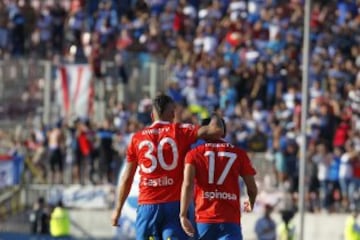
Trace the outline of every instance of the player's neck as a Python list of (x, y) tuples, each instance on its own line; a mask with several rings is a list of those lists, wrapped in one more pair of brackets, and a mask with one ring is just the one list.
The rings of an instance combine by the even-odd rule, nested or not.
[(152, 126), (158, 123), (168, 123), (172, 122), (164, 119), (154, 119), (152, 125), (151, 123)]
[(153, 122), (171, 122), (172, 120), (165, 117), (154, 117)]

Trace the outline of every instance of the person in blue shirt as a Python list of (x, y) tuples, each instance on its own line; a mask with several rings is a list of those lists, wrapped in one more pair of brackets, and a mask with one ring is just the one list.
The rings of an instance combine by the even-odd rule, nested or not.
[(112, 168), (113, 158), (113, 143), (114, 131), (110, 128), (110, 124), (109, 120), (105, 120), (102, 127), (97, 130), (97, 135), (100, 141), (99, 148), (99, 153), (100, 181), (105, 181), (108, 183), (112, 183), (114, 179), (113, 176)]
[(334, 207), (334, 203), (338, 201), (340, 201), (340, 191), (339, 178), (340, 160), (343, 150), (339, 147), (335, 147), (333, 152), (333, 156), (329, 166), (328, 175), (328, 184), (330, 194), (329, 198), (330, 207)]
[(276, 223), (271, 216), (271, 214), (273, 210), (273, 206), (270, 204), (265, 204), (264, 209), (264, 215), (257, 220), (255, 226), (255, 232), (257, 236), (257, 240), (276, 240)]

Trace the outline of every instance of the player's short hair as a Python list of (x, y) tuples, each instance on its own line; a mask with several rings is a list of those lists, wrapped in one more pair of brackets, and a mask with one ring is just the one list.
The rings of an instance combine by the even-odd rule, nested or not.
[(205, 118), (201, 120), (201, 126), (205, 126), (209, 124), (211, 120), (210, 116), (209, 118)]
[[(217, 115), (212, 115), (211, 117), (205, 118), (201, 120), (201, 126), (204, 126), (209, 125), (210, 122), (212, 117)], [(222, 118), (220, 118), (224, 132), (224, 135), (226, 135), (226, 130), (227, 132), (225, 120)]]
[(163, 114), (168, 104), (174, 103), (174, 100), (169, 96), (165, 94), (159, 94), (158, 97), (157, 95), (153, 101), (153, 106), (158, 114), (161, 115)]

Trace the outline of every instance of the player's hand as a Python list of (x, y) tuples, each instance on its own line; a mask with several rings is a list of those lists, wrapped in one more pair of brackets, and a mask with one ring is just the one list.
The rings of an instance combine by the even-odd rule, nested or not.
[(186, 234), (191, 237), (194, 237), (195, 233), (194, 227), (193, 226), (189, 219), (185, 217), (180, 217), (180, 219), (181, 225)]
[(112, 214), (112, 220), (111, 218), (112, 222), (112, 226), (117, 227), (121, 226), (118, 224), (118, 220), (120, 216), (120, 211), (119, 211), (116, 209), (115, 209)]
[(245, 201), (244, 204), (244, 209), (243, 207), (244, 212), (248, 212), (246, 213), (252, 212), (252, 208), (250, 202), (249, 201)]

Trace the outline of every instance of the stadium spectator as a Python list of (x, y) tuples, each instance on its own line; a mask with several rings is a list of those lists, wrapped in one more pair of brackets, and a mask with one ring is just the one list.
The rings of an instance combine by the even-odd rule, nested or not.
[(21, 11), (24, 16), (25, 22), (24, 36), (25, 40), (25, 52), (29, 54), (31, 53), (31, 50), (34, 46), (34, 36), (36, 35), (37, 31), (37, 25), (38, 13), (35, 8), (31, 5), (31, 1), (29, 0), (25, 0), (23, 6), (21, 6)]
[(37, 25), (36, 23), (38, 33), (39, 35), (39, 40), (38, 45), (40, 58), (41, 57), (46, 59), (49, 58), (52, 48), (51, 41), (52, 35), (52, 31), (53, 19), (51, 15), (50, 10), (48, 7), (44, 7), (41, 12), (37, 20)]
[(63, 172), (64, 162), (63, 153), (64, 141), (64, 137), (62, 129), (62, 122), (60, 121), (56, 123), (56, 124), (48, 134), (48, 148), (49, 152), (50, 174), (50, 182), (53, 183), (63, 183)]
[(97, 132), (91, 121), (88, 118), (85, 122), (85, 126), (87, 127), (87, 138), (91, 147), (90, 146), (90, 151), (88, 155), (88, 160), (89, 162), (85, 165), (88, 165), (88, 180), (86, 180), (90, 182), (93, 184), (96, 182), (95, 177), (96, 179), (97, 166), (95, 165), (100, 165), (96, 163), (96, 161), (97, 157), (99, 148), (100, 148), (97, 144), (98, 141)]
[(66, 239), (70, 239), (70, 226), (71, 222), (70, 221), (70, 217), (68, 211), (63, 205), (62, 201), (59, 201), (56, 206), (53, 210), (51, 214), (50, 221), (50, 233), (52, 237), (57, 238)]
[(353, 160), (352, 161), (352, 167), (353, 173), (352, 180), (350, 186), (351, 197), (350, 202), (350, 208), (353, 208), (357, 206), (360, 202), (360, 162), (360, 158), (357, 151), (357, 153)]
[(318, 178), (320, 185), (320, 189), (319, 193), (321, 204), (322, 209), (324, 209), (328, 210), (329, 206), (329, 202), (331, 195), (331, 193), (329, 189), (328, 178), (329, 168), (332, 158), (331, 154), (324, 143), (317, 145), (317, 153), (313, 156), (313, 160), (317, 165), (318, 170), (317, 173)]
[(1, 52), (0, 56), (2, 56), (7, 49), (7, 48), (9, 41), (9, 29), (7, 28), (8, 24), (8, 20), (7, 7), (4, 1), (0, 1), (0, 48)]
[(45, 138), (41, 132), (37, 132), (33, 131), (35, 132), (30, 133), (30, 137), (28, 141), (25, 144), (30, 157), (31, 157), (31, 161), (34, 166), (39, 173), (39, 178), (41, 178), (41, 182), (45, 183), (46, 175), (46, 163), (45, 158), (46, 160)]
[(355, 240), (360, 238), (360, 228), (357, 222), (357, 218), (359, 213), (357, 208), (354, 209), (352, 209), (351, 214), (351, 215), (347, 217), (345, 224), (344, 233), (344, 239), (347, 240)]
[(142, 124), (145, 126), (149, 125), (152, 121), (151, 113), (152, 111), (152, 102), (150, 98), (146, 96), (144, 98), (140, 100), (138, 107), (137, 120)]
[(89, 176), (91, 165), (91, 161), (93, 150), (93, 144), (90, 139), (89, 137), (89, 133), (90, 129), (84, 121), (85, 120), (80, 120), (77, 124), (77, 131), (76, 135), (77, 143), (78, 148), (73, 171), (74, 171), (74, 182), (83, 184), (89, 180), (90, 180), (90, 176)]
[(286, 144), (286, 148), (284, 152), (284, 159), (285, 163), (286, 175), (290, 184), (291, 188), (290, 191), (293, 193), (297, 192), (298, 186), (298, 181), (299, 173), (298, 175), (299, 165), (299, 161), (297, 151), (298, 153), (298, 147), (296, 142), (292, 140), (291, 140)]
[(10, 46), (11, 53), (15, 56), (21, 56), (24, 54), (25, 40), (25, 20), (24, 16), (19, 7), (15, 2), (13, 2), (9, 4), (8, 9), (10, 37), (10, 41), (9, 41), (11, 48)]
[(333, 152), (332, 154), (332, 158), (329, 167), (328, 178), (327, 176), (329, 183), (329, 190), (331, 194), (330, 209), (332, 212), (336, 211), (335, 209), (339, 207), (340, 203), (340, 193), (339, 176), (340, 162), (340, 158), (342, 154), (342, 149), (338, 147), (335, 147)]
[(306, 180), (309, 185), (309, 187), (308, 191), (306, 195), (306, 199), (308, 200), (308, 210), (311, 212), (317, 212), (320, 210), (319, 197), (319, 191), (318, 193), (319, 185), (319, 181), (317, 175), (317, 163), (316, 163), (312, 160), (314, 155), (316, 154), (316, 147), (314, 143), (310, 143), (308, 148), (307, 151), (307, 166), (306, 170), (307, 174), (307, 180)]
[(37, 235), (48, 235), (50, 232), (50, 228), (49, 223), (50, 219), (50, 215), (46, 206), (45, 199), (41, 197), (34, 204), (32, 212), (30, 213), (31, 233)]
[(345, 144), (345, 150), (340, 159), (339, 176), (339, 180), (341, 191), (343, 206), (344, 210), (348, 210), (349, 206), (349, 201), (351, 194), (350, 190), (351, 180), (353, 176), (353, 172), (352, 161), (356, 156), (356, 152), (354, 152), (353, 144), (352, 144), (351, 140), (348, 140)]
[(279, 240), (294, 240), (296, 236), (295, 225), (292, 220), (294, 216), (294, 212), (292, 211), (282, 211), (281, 214), (282, 222), (278, 225), (277, 230), (277, 235)]
[(52, 29), (51, 27), (52, 33), (51, 35), (52, 41), (51, 40), (53, 52), (58, 54), (62, 54), (64, 46), (64, 37), (63, 39), (64, 33), (65, 22), (67, 15), (67, 13), (63, 6), (59, 2), (55, 2), (54, 7), (53, 5), (50, 9), (50, 13), (52, 18)]
[(269, 204), (265, 204), (264, 211), (264, 215), (260, 218), (257, 221), (255, 225), (255, 230), (257, 237), (258, 240), (276, 240), (276, 224), (274, 220), (272, 219), (271, 214), (273, 210), (273, 206)]
[(100, 170), (99, 172), (100, 182), (110, 183), (114, 183), (113, 160), (113, 146), (114, 132), (111, 128), (110, 122), (109, 120), (105, 120), (102, 126), (97, 130), (97, 134), (100, 141), (99, 146), (99, 164)]

